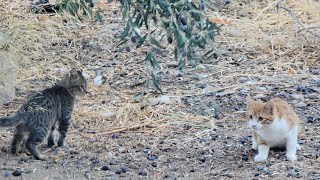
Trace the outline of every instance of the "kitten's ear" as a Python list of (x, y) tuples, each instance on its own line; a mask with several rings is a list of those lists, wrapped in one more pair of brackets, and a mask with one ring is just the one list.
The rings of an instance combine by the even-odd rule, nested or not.
[(69, 72), (69, 76), (70, 80), (73, 79), (79, 78), (78, 77), (78, 73), (76, 68), (72, 68)]
[(249, 97), (246, 98), (247, 102), (247, 107), (253, 106), (252, 105), (256, 102), (254, 100)]
[(266, 110), (268, 110), (268, 112), (273, 113), (274, 109), (274, 104), (271, 102), (267, 102), (264, 107), (265, 107)]

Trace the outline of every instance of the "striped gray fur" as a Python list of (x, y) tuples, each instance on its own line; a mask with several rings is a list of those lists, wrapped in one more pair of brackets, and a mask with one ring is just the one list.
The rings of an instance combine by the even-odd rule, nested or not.
[(48, 147), (51, 147), (55, 145), (53, 134), (53, 131), (58, 127), (59, 136), (58, 143), (58, 147), (64, 146), (64, 143), (68, 129), (71, 123), (71, 117), (74, 106), (75, 96), (84, 96), (86, 93), (87, 83), (81, 72), (73, 68), (55, 85), (40, 92), (34, 95), (22, 106), (14, 116), (0, 118), (0, 127), (15, 127), (13, 139), (11, 145), (11, 152), (15, 154), (21, 145), (24, 137), (28, 135), (28, 138), (26, 142), (26, 148), (36, 159), (41, 160), (47, 159), (39, 151), (37, 147), (44, 140), (48, 139)]

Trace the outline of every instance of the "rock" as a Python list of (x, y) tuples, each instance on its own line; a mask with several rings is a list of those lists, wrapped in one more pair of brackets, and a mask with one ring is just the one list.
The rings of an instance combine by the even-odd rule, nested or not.
[(195, 85), (195, 87), (203, 89), (207, 86), (205, 83), (201, 82), (197, 82)]
[(128, 169), (126, 166), (123, 166), (119, 169), (121, 169), (122, 173), (126, 173)]
[(299, 102), (301, 103), (298, 103), (294, 106), (302, 108), (300, 107), (306, 107), (307, 105), (307, 104), (303, 102)]
[(110, 170), (110, 167), (106, 165), (105, 165), (101, 167), (101, 170), (105, 171)]
[(244, 83), (248, 81), (249, 81), (249, 79), (245, 77), (240, 77), (238, 81), (240, 82), (238, 83)]
[(320, 70), (318, 69), (312, 69), (310, 72), (311, 74), (316, 75), (320, 75)]
[(144, 170), (140, 170), (138, 174), (138, 175), (143, 176), (147, 176), (148, 172), (146, 169), (142, 169)]
[(165, 95), (161, 96), (159, 98), (160, 103), (163, 104), (170, 104), (171, 103), (170, 98), (169, 96)]
[(102, 117), (107, 118), (115, 117), (117, 115), (115, 113), (111, 112), (101, 112), (99, 113)]
[(121, 174), (122, 172), (122, 170), (120, 168), (116, 170), (115, 173), (117, 174)]
[(7, 101), (11, 100), (15, 95), (15, 83), (17, 75), (18, 68), (16, 64), (14, 62), (15, 58), (11, 55), (8, 53), (4, 52), (0, 52), (0, 106)]
[(99, 75), (94, 78), (94, 82), (95, 86), (101, 86), (103, 83), (102, 75)]
[(14, 170), (12, 173), (13, 176), (21, 176), (22, 175), (22, 171), (20, 170)]
[(242, 160), (246, 161), (250, 160), (249, 159), (248, 155), (244, 154), (242, 156)]
[(0, 33), (0, 49), (3, 47), (7, 46), (10, 40), (9, 35), (9, 34), (1, 32)]
[(10, 176), (10, 172), (6, 171), (3, 173), (4, 178), (5, 177), (9, 177)]

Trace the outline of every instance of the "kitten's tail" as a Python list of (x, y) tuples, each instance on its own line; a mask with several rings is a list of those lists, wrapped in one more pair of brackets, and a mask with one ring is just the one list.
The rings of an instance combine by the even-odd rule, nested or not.
[(24, 118), (25, 119), (23, 114), (17, 114), (14, 116), (10, 117), (6, 117), (0, 118), (0, 127), (14, 127), (24, 122)]

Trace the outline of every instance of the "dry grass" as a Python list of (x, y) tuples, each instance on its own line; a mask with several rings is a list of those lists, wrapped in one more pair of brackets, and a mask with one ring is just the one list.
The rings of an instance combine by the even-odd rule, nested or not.
[[(174, 70), (167, 67), (167, 63), (173, 59), (172, 54), (161, 59), (165, 80), (162, 84), (163, 91), (171, 97), (172, 104), (162, 104), (141, 109), (141, 104), (132, 102), (132, 96), (143, 87), (130, 88), (131, 84), (141, 81), (137, 78), (146, 76), (143, 59), (148, 48), (134, 49), (130, 52), (118, 51), (116, 47), (118, 40), (113, 36), (124, 27), (118, 4), (99, 3), (99, 7), (105, 11), (105, 24), (101, 25), (95, 22), (75, 23), (62, 24), (64, 17), (31, 14), (27, 9), (29, 2), (16, 0), (11, 1), (3, 0), (0, 6), (0, 30), (12, 35), (8, 50), (19, 55), (20, 68), (17, 83), (20, 95), (7, 107), (1, 109), (0, 114), (13, 113), (25, 99), (27, 92), (39, 90), (49, 86), (62, 75), (65, 70), (75, 66), (81, 67), (89, 76), (89, 85), (90, 95), (79, 100), (75, 109), (71, 141), (80, 147), (84, 144), (90, 146), (90, 140), (111, 134), (121, 132), (133, 132), (157, 135), (162, 135), (174, 129), (178, 132), (183, 132), (183, 128), (178, 128), (186, 124), (192, 124), (192, 130), (197, 131), (199, 136), (206, 134), (209, 128), (215, 128), (217, 124), (238, 123), (244, 120), (241, 112), (228, 111), (223, 113), (225, 117), (219, 120), (214, 118), (183, 110), (190, 108), (181, 101), (182, 97), (199, 96), (213, 92), (234, 94), (240, 89), (249, 89), (248, 94), (254, 96), (258, 94), (267, 94), (271, 91), (262, 91), (256, 86), (276, 86), (285, 89), (294, 90), (298, 84), (304, 85), (305, 81), (314, 79), (319, 81), (319, 75), (310, 74), (311, 69), (320, 69), (320, 39), (304, 30), (299, 31), (296, 37), (295, 22), (288, 12), (282, 9), (277, 14), (274, 1), (252, 1), (250, 6), (245, 5), (243, 1), (234, 1), (228, 10), (224, 9), (219, 12), (207, 12), (208, 16), (217, 19), (221, 19), (220, 23), (223, 23), (221, 36), (216, 39), (215, 47), (219, 56), (215, 65), (203, 64), (195, 69), (187, 70), (186, 75), (177, 83)], [(303, 24), (307, 27), (320, 26), (320, 2), (300, 0), (292, 2), (281, 2), (292, 9)], [(204, 89), (195, 88), (188, 73), (196, 73), (203, 76), (202, 81), (210, 86)], [(94, 72), (98, 69), (102, 70), (106, 83), (99, 87), (93, 85)], [(253, 83), (243, 84), (238, 84), (239, 77), (248, 77)], [(309, 29), (315, 33), (320, 33), (319, 28)], [(149, 99), (159, 95), (148, 94)], [(318, 99), (313, 103), (319, 103)], [(312, 135), (318, 136), (316, 132)]]

